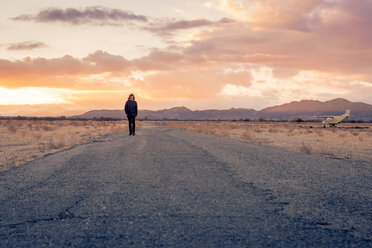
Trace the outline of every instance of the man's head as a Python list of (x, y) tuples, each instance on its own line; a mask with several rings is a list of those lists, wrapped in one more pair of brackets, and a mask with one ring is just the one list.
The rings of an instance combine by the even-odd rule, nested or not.
[(130, 94), (128, 98), (128, 100), (133, 101), (135, 100), (135, 98), (134, 94)]

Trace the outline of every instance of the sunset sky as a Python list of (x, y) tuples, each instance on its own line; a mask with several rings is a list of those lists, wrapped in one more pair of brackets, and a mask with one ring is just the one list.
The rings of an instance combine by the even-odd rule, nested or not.
[(297, 100), (308, 99), (324, 101), (339, 97), (372, 104), (372, 0), (145, 0), (13, 0), (0, 2), (0, 115), (20, 114), (47, 115), (71, 114), (93, 109), (121, 109), (129, 93), (135, 93), (140, 109), (158, 109), (183, 106), (193, 109), (261, 108)]

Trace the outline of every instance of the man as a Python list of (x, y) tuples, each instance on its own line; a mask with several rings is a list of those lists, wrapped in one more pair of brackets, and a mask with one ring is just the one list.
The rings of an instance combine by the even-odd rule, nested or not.
[(135, 98), (134, 94), (130, 94), (127, 101), (125, 105), (125, 112), (127, 116), (129, 125), (129, 136), (132, 135), (134, 136), (135, 134), (135, 119), (137, 115), (138, 112), (137, 103), (135, 100)]

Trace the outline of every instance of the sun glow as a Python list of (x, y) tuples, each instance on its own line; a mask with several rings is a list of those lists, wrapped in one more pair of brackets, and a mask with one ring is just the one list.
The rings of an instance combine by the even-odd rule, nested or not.
[(65, 103), (69, 102), (63, 97), (63, 93), (66, 93), (66, 90), (49, 88), (29, 87), (19, 88), (15, 89), (11, 89), (0, 87), (0, 105), (7, 105), (38, 104), (48, 104)]

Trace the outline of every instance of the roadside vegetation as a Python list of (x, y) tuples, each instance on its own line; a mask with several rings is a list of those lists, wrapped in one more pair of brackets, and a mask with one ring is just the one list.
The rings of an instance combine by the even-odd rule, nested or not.
[(36, 159), (48, 153), (56, 152), (74, 146), (90, 142), (104, 135), (127, 131), (127, 121), (114, 121), (74, 120), (64, 120), (42, 119), (31, 120), (4, 119), (0, 121), (0, 172), (10, 168)]
[(256, 122), (236, 121), (164, 121), (160, 123), (173, 127), (206, 134), (224, 137), (280, 147), (295, 151), (298, 151), (307, 154), (318, 154), (333, 157), (351, 159), (372, 161), (372, 123), (362, 123), (357, 125), (354, 123), (343, 123), (334, 128), (323, 128), (321, 123), (300, 121), (297, 120), (293, 122), (278, 122), (260, 121)]

